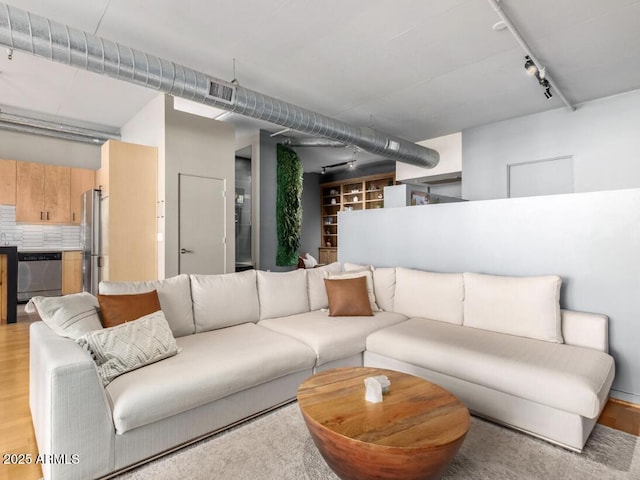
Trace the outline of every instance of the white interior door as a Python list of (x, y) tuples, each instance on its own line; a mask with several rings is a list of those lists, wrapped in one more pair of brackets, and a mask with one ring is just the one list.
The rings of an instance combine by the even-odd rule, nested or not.
[(189, 274), (210, 274), (225, 273), (226, 257), (226, 187), (224, 179), (179, 174), (179, 272)]

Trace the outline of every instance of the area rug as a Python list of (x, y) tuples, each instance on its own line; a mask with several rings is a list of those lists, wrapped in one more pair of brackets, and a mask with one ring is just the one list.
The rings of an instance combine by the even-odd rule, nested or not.
[[(337, 478), (322, 459), (309, 435), (297, 405), (294, 403), (235, 428), (190, 446), (119, 476), (117, 480), (171, 480), (180, 479), (205, 480), (336, 480)], [(521, 433), (472, 417), (472, 424), (464, 443), (450, 467), (442, 476), (442, 480), (581, 480), (592, 479), (625, 480), (640, 479), (640, 438), (597, 424), (582, 454), (577, 454)]]

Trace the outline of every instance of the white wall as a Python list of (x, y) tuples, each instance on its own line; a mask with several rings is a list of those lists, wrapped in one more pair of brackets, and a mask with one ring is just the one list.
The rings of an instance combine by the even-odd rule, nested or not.
[(575, 192), (597, 191), (640, 187), (640, 90), (630, 92), (580, 104), (576, 111), (572, 112), (564, 108), (469, 129), (462, 131), (462, 198), (472, 200), (507, 198), (507, 165), (573, 155), (573, 183)]
[(172, 97), (167, 96), (165, 103), (165, 205), (165, 276), (178, 275), (179, 264), (179, 174), (185, 174), (223, 179), (226, 183), (227, 192), (226, 213), (226, 272), (235, 272), (235, 220), (234, 205), (235, 177), (235, 133), (233, 125), (175, 110)]
[(0, 158), (7, 159), (66, 166), (96, 170), (100, 168), (100, 145), (83, 143), (43, 136), (0, 130)]
[(640, 404), (640, 331), (638, 320), (640, 309), (640, 248), (640, 189), (625, 190), (432, 205), (347, 212), (339, 213), (340, 261), (383, 266), (402, 266), (442, 272), (462, 272), (467, 271), (506, 275), (526, 275), (559, 274), (563, 279), (561, 306), (569, 309), (607, 314), (610, 318), (610, 350), (616, 361), (616, 375), (613, 396)]
[[(159, 94), (121, 129), (122, 140), (142, 144), (158, 147), (158, 194), (159, 208), (158, 231), (161, 235), (162, 240), (158, 242), (158, 274), (160, 279), (178, 274), (178, 241), (179, 237), (178, 218), (178, 199), (179, 173), (219, 178), (226, 180), (228, 192), (233, 192), (235, 183), (235, 133), (232, 125), (179, 111), (173, 109), (173, 97)], [(226, 218), (227, 246), (226, 271), (232, 273), (235, 269), (235, 238), (233, 193), (228, 193)]]
[(150, 146), (158, 147), (158, 157), (157, 176), (158, 180), (157, 199), (159, 203), (157, 224), (158, 278), (165, 279), (165, 244), (164, 240), (165, 234), (164, 208), (165, 192), (165, 94), (159, 94), (121, 128), (121, 137), (122, 141)]
[(415, 143), (435, 150), (440, 154), (440, 159), (437, 165), (431, 169), (400, 162), (396, 162), (396, 180), (411, 183), (415, 183), (451, 177), (462, 170), (462, 136), (461, 132), (422, 141)]

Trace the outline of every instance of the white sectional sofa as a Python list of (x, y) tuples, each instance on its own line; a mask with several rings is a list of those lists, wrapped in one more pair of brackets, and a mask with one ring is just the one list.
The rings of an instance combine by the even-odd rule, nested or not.
[[(161, 307), (180, 349), (179, 354), (121, 375), (104, 387), (89, 353), (72, 340), (55, 334), (43, 321), (31, 326), (30, 404), (40, 453), (77, 455), (78, 462), (42, 465), (46, 480), (100, 478), (162, 454), (295, 398), (298, 384), (317, 371), (338, 366), (381, 366), (426, 377), (452, 391), (476, 413), (575, 450), (581, 450), (607, 399), (614, 375), (614, 361), (607, 351), (607, 316), (559, 310), (559, 277), (510, 278), (470, 274), (443, 274), (400, 268), (380, 268), (370, 273), (376, 310), (372, 316), (330, 317), (324, 277), (342, 270), (338, 263), (319, 268), (282, 273), (254, 271), (221, 275), (183, 275), (156, 282), (102, 283), (101, 293), (114, 295), (157, 291)], [(345, 264), (345, 269), (359, 269), (354, 265)]]

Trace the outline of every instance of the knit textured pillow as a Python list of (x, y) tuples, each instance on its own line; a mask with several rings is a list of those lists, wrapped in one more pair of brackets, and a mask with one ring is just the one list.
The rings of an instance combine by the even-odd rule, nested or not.
[(145, 316), (135, 321), (125, 323), (109, 328), (90, 332), (77, 339), (76, 342), (91, 353), (96, 363), (103, 385), (107, 386), (112, 380), (123, 374), (177, 354), (179, 349), (162, 311), (161, 310)]

